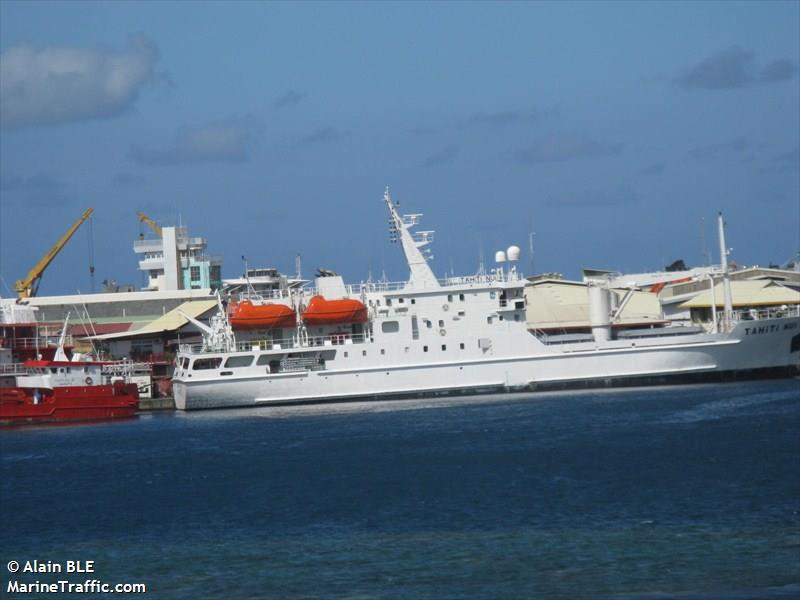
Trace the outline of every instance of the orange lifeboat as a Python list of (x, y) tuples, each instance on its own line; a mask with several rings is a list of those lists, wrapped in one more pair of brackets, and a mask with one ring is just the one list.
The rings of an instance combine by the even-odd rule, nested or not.
[(350, 299), (327, 300), (322, 296), (318, 295), (311, 298), (302, 316), (304, 322), (308, 325), (327, 325), (345, 323), (363, 323), (368, 321), (367, 307), (360, 300)]
[(258, 329), (291, 328), (296, 326), (296, 314), (292, 307), (282, 304), (255, 304), (249, 300), (243, 300), (230, 306), (229, 313), (231, 326), (236, 329)]

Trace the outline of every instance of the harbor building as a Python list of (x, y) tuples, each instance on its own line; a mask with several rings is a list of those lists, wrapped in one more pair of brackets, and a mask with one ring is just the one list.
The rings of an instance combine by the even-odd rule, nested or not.
[(185, 226), (160, 228), (160, 237), (152, 239), (140, 238), (134, 242), (133, 250), (139, 257), (139, 270), (147, 275), (147, 284), (143, 287), (143, 291), (167, 291), (197, 289), (219, 289), (222, 285), (221, 269), (222, 258), (206, 255), (207, 239), (200, 237), (190, 237)]

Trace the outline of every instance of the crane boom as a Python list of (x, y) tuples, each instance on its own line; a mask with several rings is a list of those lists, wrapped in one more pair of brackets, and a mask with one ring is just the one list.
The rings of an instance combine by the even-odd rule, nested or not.
[(140, 211), (136, 213), (140, 221), (148, 225), (148, 226), (153, 232), (156, 235), (160, 238), (162, 237), (162, 232), (161, 227), (156, 224), (153, 220)]
[(27, 298), (35, 296), (43, 273), (48, 266), (81, 225), (90, 217), (93, 212), (93, 208), (88, 208), (73, 224), (67, 231), (29, 272), (25, 278), (15, 283), (15, 289), (19, 298)]

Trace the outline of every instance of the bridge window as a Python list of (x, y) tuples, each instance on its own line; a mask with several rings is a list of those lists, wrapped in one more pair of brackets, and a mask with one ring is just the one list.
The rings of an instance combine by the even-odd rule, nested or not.
[(210, 358), (199, 358), (194, 361), (192, 368), (194, 370), (209, 370), (218, 369), (222, 363), (222, 357), (212, 357)]
[(227, 368), (246, 367), (250, 366), (253, 362), (254, 356), (250, 355), (245, 356), (232, 356), (227, 359), (224, 366)]

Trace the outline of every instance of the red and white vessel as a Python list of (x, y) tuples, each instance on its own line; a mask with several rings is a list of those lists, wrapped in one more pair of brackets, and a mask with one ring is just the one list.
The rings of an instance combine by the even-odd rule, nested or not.
[(38, 333), (37, 324), (28, 317), (24, 322), (9, 322), (12, 310), (5, 310), (0, 341), (0, 425), (121, 418), (134, 416), (140, 404), (137, 384), (131, 381), (135, 375), (148, 369), (147, 365), (126, 361), (108, 362), (82, 359), (74, 354), (71, 361), (65, 350), (67, 323), (55, 345), (48, 336), (36, 336), (34, 346), (37, 350), (35, 358), (28, 358), (29, 354), (23, 350), (32, 345), (29, 339), (17, 334), (32, 331)]
[(31, 360), (21, 364), (6, 365), (0, 373), (0, 425), (56, 421), (74, 421), (133, 417), (138, 409), (139, 399), (137, 385), (129, 382), (125, 375), (126, 370), (132, 372), (131, 363), (119, 363)]

